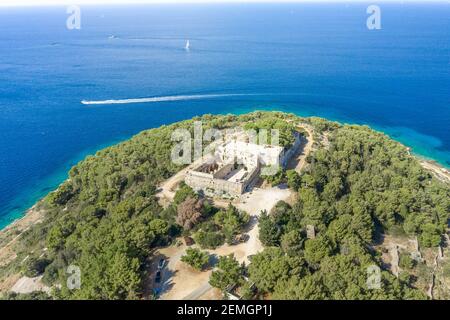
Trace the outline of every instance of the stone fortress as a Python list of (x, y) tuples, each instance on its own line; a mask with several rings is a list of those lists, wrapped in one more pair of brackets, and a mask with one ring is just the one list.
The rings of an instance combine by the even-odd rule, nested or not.
[(274, 146), (266, 144), (262, 145), (248, 142), (243, 138), (225, 142), (217, 147), (214, 153), (204, 158), (203, 162), (186, 173), (185, 183), (195, 190), (209, 196), (218, 196), (226, 198), (237, 197), (250, 190), (260, 175), (265, 175), (276, 174), (280, 168), (285, 167), (288, 162), (301, 146), (301, 135), (295, 132), (295, 141), (291, 148), (286, 149), (280, 146)]

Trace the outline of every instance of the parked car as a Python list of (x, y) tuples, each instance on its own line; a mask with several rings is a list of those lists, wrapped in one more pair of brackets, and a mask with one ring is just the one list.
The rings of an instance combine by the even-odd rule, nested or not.
[(158, 265), (158, 270), (162, 270), (164, 268), (166, 261), (165, 259), (160, 259)]
[(248, 241), (250, 237), (248, 234), (241, 234), (236, 237), (236, 241), (239, 243), (244, 243)]
[(160, 283), (161, 281), (161, 271), (157, 271), (155, 278), (155, 283)]
[(159, 297), (161, 292), (161, 288), (157, 288), (153, 289), (152, 293), (151, 300), (157, 300)]

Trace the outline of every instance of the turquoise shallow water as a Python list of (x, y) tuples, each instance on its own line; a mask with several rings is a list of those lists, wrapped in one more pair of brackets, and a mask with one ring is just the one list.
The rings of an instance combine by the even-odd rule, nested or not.
[[(251, 5), (233, 5), (82, 7), (82, 29), (70, 31), (65, 28), (66, 8), (0, 8), (0, 79), (0, 228), (10, 223), (66, 178), (68, 169), (88, 154), (103, 147), (126, 139), (142, 130), (208, 113), (241, 113), (260, 109), (292, 112), (304, 116), (314, 115), (349, 123), (368, 124), (413, 148), (414, 152), (450, 167), (450, 91), (450, 4), (419, 4), (397, 5), (382, 4), (382, 30), (370, 31), (366, 28), (366, 5), (255, 4)], [(145, 103), (105, 105), (82, 105), (81, 100), (100, 100), (211, 94), (220, 96), (191, 99), (166, 99)], [(191, 44), (190, 52), (183, 50), (187, 38)]]

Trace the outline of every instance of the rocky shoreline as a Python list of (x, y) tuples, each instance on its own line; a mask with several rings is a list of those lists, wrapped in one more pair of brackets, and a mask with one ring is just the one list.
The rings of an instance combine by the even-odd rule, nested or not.
[(443, 182), (450, 183), (450, 171), (437, 163), (436, 161), (432, 160), (422, 159), (420, 158), (418, 159), (423, 168), (424, 168), (430, 171), (434, 174), (436, 178)]
[[(0, 230), (0, 261), (2, 261), (2, 253), (3, 249), (7, 246), (17, 237), (33, 225), (40, 222), (43, 216), (43, 211), (39, 209), (39, 205), (42, 200), (41, 200), (26, 212), (26, 213), (23, 217), (16, 220), (2, 230)], [(439, 164), (436, 161), (422, 158), (417, 156), (415, 156), (423, 168), (431, 172), (436, 178), (445, 183), (450, 183), (450, 171)], [(12, 240), (4, 241), (9, 238)]]
[(5, 228), (0, 231), (0, 266), (5, 265), (11, 261), (15, 258), (15, 254), (12, 248), (15, 243), (20, 236), (31, 227), (36, 224), (42, 221), (44, 211), (39, 208), (40, 201), (28, 210), (25, 215), (21, 218), (16, 220)]

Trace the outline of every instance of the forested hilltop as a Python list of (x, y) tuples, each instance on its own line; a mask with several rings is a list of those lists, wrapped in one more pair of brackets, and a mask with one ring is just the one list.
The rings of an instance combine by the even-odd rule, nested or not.
[[(43, 275), (42, 282), (53, 288), (50, 295), (38, 293), (27, 296), (5, 293), (4, 298), (109, 299), (139, 299), (143, 297), (148, 271), (148, 263), (156, 247), (169, 245), (184, 232), (178, 216), (181, 200), (165, 208), (160, 207), (156, 196), (159, 184), (183, 168), (170, 161), (173, 129), (185, 128), (193, 132), (193, 122), (201, 119), (204, 128), (226, 129), (251, 124), (260, 128), (277, 128), (287, 132), (296, 121), (313, 126), (316, 140), (314, 152), (307, 159), (307, 166), (299, 177), (281, 172), (280, 182), (285, 181), (298, 195), (295, 204), (279, 203), (270, 213), (261, 215), (259, 236), (266, 249), (253, 257), (246, 273), (255, 284), (261, 297), (278, 299), (423, 299), (432, 271), (425, 263), (411, 260), (407, 253), (400, 256), (401, 274), (396, 278), (382, 261), (383, 249), (378, 244), (385, 235), (416, 236), (422, 248), (444, 247), (450, 212), (450, 186), (435, 178), (419, 164), (403, 145), (365, 126), (342, 125), (317, 118), (300, 118), (294, 115), (275, 112), (256, 112), (247, 115), (204, 116), (143, 132), (127, 141), (100, 151), (81, 162), (70, 170), (69, 179), (39, 203), (45, 213), (43, 221), (34, 225), (20, 236), (13, 248), (17, 256), (11, 263), (0, 267), (0, 281), (18, 273), (32, 277)], [(372, 290), (367, 289), (367, 267), (377, 265), (383, 270), (381, 289)], [(69, 265), (78, 266), (82, 272), (82, 286), (76, 290), (69, 290), (66, 285)], [(202, 203), (204, 211), (218, 222), (228, 214), (244, 220), (236, 211), (220, 212)], [(450, 262), (442, 268), (442, 281), (450, 281)], [(316, 239), (306, 239), (306, 228), (312, 224), (316, 230)]]

